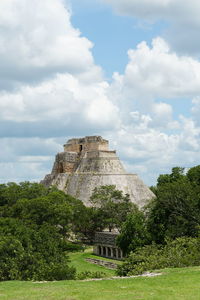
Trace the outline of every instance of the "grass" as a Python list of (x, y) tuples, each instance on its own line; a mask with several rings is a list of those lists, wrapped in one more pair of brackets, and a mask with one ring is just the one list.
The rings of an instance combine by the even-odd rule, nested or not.
[[(132, 300), (136, 299), (163, 300), (174, 300), (178, 299), (189, 300), (187, 299), (195, 300), (200, 299), (200, 267), (195, 267), (191, 268), (169, 269), (162, 270), (163, 275), (156, 277), (147, 278), (142, 277), (122, 279), (106, 280), (106, 278), (100, 281), (71, 281), (49, 282), (21, 282), (17, 281), (3, 282), (0, 283), (0, 299), (3, 300), (83, 300)], [(71, 261), (70, 264), (76, 267), (78, 273), (86, 271), (97, 272), (97, 271), (104, 272), (106, 277), (111, 277), (115, 275), (115, 271), (90, 263), (85, 260), (87, 258), (100, 258), (91, 253), (91, 247), (84, 252), (76, 252), (69, 255)], [(101, 259), (119, 264), (122, 262), (103, 258)]]
[(13, 281), (0, 283), (0, 299), (3, 300), (79, 300), (133, 300), (137, 299), (162, 300), (175, 300), (179, 299), (184, 300), (196, 300), (200, 299), (200, 267), (192, 267), (194, 268), (168, 269), (163, 270), (163, 275), (155, 277), (147, 278), (143, 277), (111, 280), (91, 281), (65, 281), (41, 283), (25, 282)]
[(112, 262), (118, 264), (122, 263), (121, 262), (116, 260), (113, 260), (96, 256), (92, 254), (92, 248), (88, 248), (83, 252), (75, 252), (70, 254), (69, 256), (71, 263), (70, 261), (70, 265), (75, 267), (76, 268), (78, 273), (86, 271), (97, 272), (101, 272), (105, 273), (105, 277), (110, 277), (115, 276), (115, 270), (108, 269), (102, 266), (100, 266), (90, 263), (85, 260), (88, 258), (99, 259)]

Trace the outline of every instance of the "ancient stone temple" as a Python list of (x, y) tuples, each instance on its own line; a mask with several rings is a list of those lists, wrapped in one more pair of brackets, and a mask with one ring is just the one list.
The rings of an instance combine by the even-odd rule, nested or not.
[(45, 186), (56, 185), (61, 190), (83, 201), (86, 206), (91, 206), (89, 199), (95, 187), (106, 185), (115, 185), (117, 189), (129, 194), (131, 201), (139, 205), (140, 207), (146, 204), (154, 195), (151, 191), (136, 174), (127, 174), (122, 164), (116, 154), (116, 151), (110, 151), (108, 141), (99, 136), (87, 136), (87, 137), (75, 139), (70, 139), (64, 146), (64, 152), (57, 154), (51, 174), (45, 176), (44, 180), (42, 182)]
[(119, 260), (123, 258), (123, 254), (122, 250), (118, 247), (116, 245), (116, 239), (118, 235), (118, 233), (110, 232), (96, 232), (95, 235), (94, 245), (93, 252), (96, 256), (97, 255), (104, 257), (116, 259), (120, 259)]

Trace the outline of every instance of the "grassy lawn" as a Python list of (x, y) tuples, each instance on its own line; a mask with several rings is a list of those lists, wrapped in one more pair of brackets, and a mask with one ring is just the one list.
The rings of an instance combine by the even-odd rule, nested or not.
[(24, 282), (13, 281), (0, 283), (0, 299), (5, 300), (85, 300), (128, 300), (141, 299), (164, 300), (174, 300), (178, 299), (185, 300), (193, 299), (196, 300), (200, 299), (200, 267), (192, 267), (194, 268), (170, 269), (163, 270), (163, 275), (149, 278), (140, 277), (136, 278), (122, 279), (95, 281), (66, 281), (42, 283)]
[(97, 272), (103, 272), (105, 273), (105, 277), (110, 277), (115, 276), (115, 271), (110, 269), (108, 269), (102, 266), (100, 266), (87, 262), (86, 259), (89, 258), (99, 259), (109, 261), (118, 264), (122, 263), (120, 261), (108, 259), (93, 255), (92, 252), (92, 248), (88, 248), (83, 252), (75, 252), (70, 254), (69, 257), (71, 262), (70, 265), (76, 267), (78, 273), (86, 271)]

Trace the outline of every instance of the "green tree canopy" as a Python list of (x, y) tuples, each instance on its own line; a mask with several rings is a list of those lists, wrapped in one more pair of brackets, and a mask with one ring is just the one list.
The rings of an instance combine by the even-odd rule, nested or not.
[(148, 235), (145, 223), (145, 217), (143, 213), (139, 209), (135, 208), (134, 212), (133, 212), (127, 216), (126, 221), (123, 223), (120, 234), (117, 239), (117, 243), (120, 248), (122, 249), (124, 254), (126, 255), (133, 251), (138, 247), (140, 247), (148, 243)]
[(188, 178), (191, 183), (197, 185), (200, 189), (200, 165), (197, 166), (192, 168), (191, 168), (188, 170), (187, 175)]
[(49, 280), (72, 279), (75, 275), (75, 270), (68, 267), (68, 259), (65, 252), (69, 247), (67, 238), (72, 229), (72, 224), (74, 217), (74, 212), (75, 202), (80, 202), (73, 198), (54, 188), (48, 189), (39, 184), (25, 183), (18, 184), (12, 183), (5, 185), (0, 185), (0, 244), (0, 280), (8, 280), (12, 279), (25, 280)]
[(124, 195), (122, 191), (118, 190), (117, 190), (115, 185), (105, 185), (107, 186), (103, 186), (97, 187), (95, 188), (92, 195), (90, 199), (91, 204), (93, 205), (102, 217), (103, 224), (102, 224), (104, 228), (109, 228), (109, 232), (110, 231), (115, 227), (120, 228), (122, 224), (126, 219), (127, 214), (131, 212), (135, 207), (136, 206), (132, 203), (131, 203), (129, 195), (127, 194)]
[(192, 168), (185, 176), (183, 168), (176, 167), (172, 169), (172, 174), (159, 175), (158, 179), (158, 183), (155, 188), (156, 198), (151, 202), (147, 208), (147, 217), (148, 229), (152, 236), (152, 240), (158, 243), (164, 243), (166, 238), (175, 238), (185, 236), (190, 236), (192, 237), (197, 236), (200, 223), (200, 195), (198, 181), (198, 173), (199, 167)]

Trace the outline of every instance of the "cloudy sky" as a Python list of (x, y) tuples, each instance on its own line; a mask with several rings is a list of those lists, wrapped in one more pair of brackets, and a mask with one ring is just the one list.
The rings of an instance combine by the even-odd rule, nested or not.
[(200, 26), (200, 0), (183, 1), (179, 0), (8, 0), (0, 0), (0, 182), (32, 180), (39, 181), (45, 174), (50, 173), (55, 154), (62, 150), (62, 146), (68, 138), (90, 135), (100, 135), (110, 140), (110, 147), (117, 150), (120, 157), (129, 172), (138, 173), (147, 185), (155, 184), (159, 174), (169, 172), (173, 166), (191, 167), (200, 164)]

